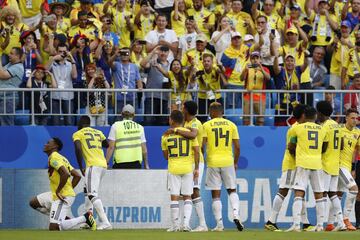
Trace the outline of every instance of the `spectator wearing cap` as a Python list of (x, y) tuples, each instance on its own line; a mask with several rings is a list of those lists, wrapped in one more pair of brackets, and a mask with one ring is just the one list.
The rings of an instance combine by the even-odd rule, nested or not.
[[(222, 66), (225, 68), (225, 75), (227, 78), (227, 82), (226, 89), (244, 89), (244, 82), (240, 78), (244, 65), (248, 57), (248, 52), (249, 48), (243, 44), (241, 36), (239, 32), (231, 32), (231, 43), (229, 47), (225, 50), (222, 56), (221, 61)], [(225, 108), (241, 108), (241, 103), (242, 93), (226, 93), (226, 99)]]
[(202, 60), (202, 55), (205, 53), (213, 54), (207, 49), (206, 50), (207, 42), (206, 37), (205, 35), (201, 33), (196, 35), (196, 44), (194, 49), (191, 49), (184, 53), (181, 60), (183, 66), (186, 67), (190, 67), (191, 63), (193, 60), (198, 71), (203, 69)]
[(97, 39), (97, 38), (102, 39), (102, 34), (101, 29), (96, 25), (100, 24), (98, 22), (95, 26), (95, 22), (90, 20), (86, 11), (82, 11), (78, 12), (78, 25), (73, 25), (69, 30), (68, 34), (70, 42), (71, 42), (73, 37), (77, 35), (84, 35), (88, 37), (90, 41)]
[[(69, 51), (68, 46), (64, 44), (59, 44), (57, 47), (57, 51), (55, 56), (51, 56), (47, 63), (46, 68), (53, 73), (57, 84), (58, 89), (73, 89), (73, 79), (77, 79), (77, 70), (76, 66), (75, 61), (73, 57)], [(62, 125), (60, 119), (60, 113), (65, 114), (64, 119), (64, 125), (73, 125), (72, 117), (68, 114), (73, 114), (73, 106), (74, 92), (52, 92), (51, 97), (52, 102), (51, 109), (54, 115), (52, 120), (53, 125)]]
[(92, 21), (99, 29), (101, 25), (99, 25), (99, 15), (94, 9), (93, 4), (93, 0), (80, 0), (80, 6), (77, 8), (73, 8), (71, 12), (70, 13), (70, 18), (72, 26), (75, 26), (80, 24), (79, 13), (84, 11), (90, 21)]
[(231, 31), (235, 31), (235, 27), (230, 26), (230, 20), (228, 16), (224, 15), (219, 18), (217, 30), (213, 33), (211, 39), (210, 44), (214, 46), (216, 53), (216, 59), (219, 64), (221, 62), (221, 58), (225, 50), (226, 49), (230, 46), (231, 42)]
[(18, 9), (10, 6), (7, 6), (0, 10), (0, 52), (3, 64), (6, 65), (9, 61), (8, 56), (13, 47), (21, 47), (21, 44), (19, 40), (22, 32), (29, 29), (28, 26), (23, 23), (21, 15)]
[(265, 0), (263, 6), (263, 11), (258, 10), (259, 4), (260, 4), (260, 0), (256, 0), (254, 4), (252, 6), (251, 10), (254, 21), (257, 21), (259, 16), (263, 16), (265, 17), (267, 21), (266, 22), (267, 26), (266, 27), (270, 30), (274, 29), (276, 30), (280, 30), (284, 28), (284, 24), (281, 17), (279, 13), (281, 13), (284, 9), (283, 10), (284, 5), (281, 5), (281, 8), (276, 11), (275, 8), (275, 1), (273, 0)]
[(187, 18), (185, 22), (186, 32), (186, 34), (179, 38), (179, 46), (177, 56), (176, 58), (178, 59), (182, 59), (183, 55), (188, 51), (191, 49), (195, 49), (196, 45), (196, 37), (199, 31), (199, 29), (195, 27), (197, 26), (194, 19), (188, 18)]
[[(154, 49), (146, 58), (144, 58), (140, 64), (148, 75), (147, 76), (146, 89), (168, 89), (170, 85), (169, 79), (163, 76), (161, 72), (158, 70), (157, 65), (160, 65), (162, 69), (166, 71), (170, 71), (170, 63), (168, 60), (169, 48), (165, 46), (159, 46)], [(156, 92), (145, 92), (145, 103), (144, 107), (146, 116), (145, 117), (145, 124), (150, 125), (167, 125), (167, 118), (162, 116), (158, 117), (152, 115), (166, 115), (168, 112), (168, 106), (169, 94), (167, 93), (160, 92), (153, 90)]]
[(185, 22), (187, 18), (186, 17), (186, 11), (185, 0), (174, 0), (174, 9), (171, 13), (171, 24), (172, 28), (175, 32), (178, 38), (182, 37), (186, 32)]
[(225, 15), (229, 18), (229, 22), (230, 26), (234, 28), (233, 30), (238, 32), (242, 35), (240, 36), (244, 36), (247, 34), (255, 34), (255, 26), (253, 21), (251, 17), (248, 13), (242, 11), (243, 9), (243, 2), (240, 0), (232, 0), (231, 7), (231, 11)]
[(360, 69), (360, 32), (358, 31), (354, 33), (355, 37), (355, 46), (349, 50), (348, 54), (346, 55), (344, 60), (342, 63), (342, 69), (341, 76), (342, 84), (343, 84), (347, 87), (350, 85), (353, 80), (355, 74), (359, 73)]
[(358, 92), (352, 93), (346, 93), (344, 97), (344, 109), (347, 110), (351, 108), (356, 109), (359, 113), (360, 107), (360, 74), (358, 73), (354, 75), (354, 76), (352, 84), (349, 88), (349, 90), (353, 90)]
[(23, 79), (24, 85), (24, 87), (27, 80), (32, 72), (35, 68), (37, 64), (41, 64), (42, 62), (42, 58), (38, 49), (37, 42), (36, 34), (32, 31), (25, 31), (21, 34), (20, 38), (20, 42), (21, 42), (24, 55), (24, 67), (25, 73)]
[(325, 49), (322, 47), (315, 47), (313, 51), (313, 53), (312, 57), (309, 61), (310, 77), (313, 90), (314, 89), (323, 89), (327, 87), (328, 83), (326, 76), (327, 76), (327, 70), (324, 64), (323, 65), (323, 61), (325, 54)]
[(110, 85), (112, 85), (112, 72), (111, 67), (108, 62), (111, 57), (112, 56), (113, 56), (116, 50), (115, 48), (110, 41), (107, 41), (101, 40), (96, 49), (94, 57), (97, 67), (99, 67), (103, 70), (105, 77)]
[(342, 66), (345, 59), (348, 54), (350, 49), (354, 47), (354, 46), (350, 38), (351, 26), (349, 21), (346, 20), (341, 22), (340, 35), (335, 37), (333, 43), (327, 47), (327, 51), (333, 52), (331, 60), (330, 69), (330, 85), (334, 86), (337, 89), (345, 89), (348, 81), (346, 74), (342, 79), (341, 75), (342, 71)]
[[(90, 118), (91, 126), (104, 126), (106, 122), (106, 96), (105, 92), (90, 92), (89, 94), (87, 110)], [(85, 69), (86, 74), (87, 88), (90, 89), (109, 89), (110, 86), (104, 75), (103, 71), (99, 68), (96, 68), (96, 65), (92, 63), (87, 65)]]
[[(274, 58), (274, 53), (270, 50), (274, 49), (278, 49), (280, 46), (280, 36), (277, 30), (269, 28), (267, 23), (267, 19), (264, 15), (259, 15), (256, 19), (257, 30), (257, 34), (255, 36), (255, 42), (261, 45), (260, 48), (260, 52), (262, 60), (262, 65), (266, 67), (270, 70), (271, 76), (274, 76), (273, 68)], [(279, 59), (279, 63), (282, 64), (282, 59)], [(263, 44), (259, 43), (263, 42)]]
[(204, 7), (204, 1), (202, 0), (193, 0), (193, 8), (189, 8), (187, 11), (187, 15), (189, 16), (193, 16), (194, 19), (197, 24), (200, 31), (206, 36), (206, 40), (209, 41), (210, 39), (210, 35), (214, 28), (215, 24), (215, 15), (210, 11)]
[[(42, 16), (43, 15), (41, 14), (46, 15), (46, 13), (44, 7), (45, 0), (34, 0), (30, 1), (18, 1), (23, 23), (31, 28), (37, 26), (41, 20)], [(40, 39), (40, 35), (39, 32), (36, 32), (36, 37)]]
[(108, 138), (109, 146), (106, 153), (106, 159), (108, 163), (114, 154), (113, 163), (113, 169), (142, 169), (142, 163), (144, 163), (144, 168), (149, 170), (149, 166), (147, 156), (147, 150), (145, 132), (143, 126), (133, 120), (135, 115), (135, 111), (134, 107), (128, 104), (123, 107), (121, 113), (123, 120), (115, 122), (111, 127), (110, 132)]
[(250, 49), (255, 43), (253, 35), (247, 34), (244, 36), (243, 43)]
[[(245, 86), (246, 90), (250, 91), (255, 90), (262, 90), (266, 89), (266, 81), (269, 81), (271, 77), (269, 69), (261, 65), (261, 57), (259, 51), (253, 51), (250, 55), (250, 64), (246, 64), (241, 74), (241, 80), (245, 82)], [(252, 96), (253, 105), (249, 105), (251, 101), (249, 92), (244, 95), (244, 115), (249, 115), (251, 112), (249, 107), (253, 107), (253, 113), (256, 117), (256, 125), (261, 126), (264, 124), (264, 118), (266, 106), (266, 94), (262, 93), (254, 93)], [(243, 125), (250, 125), (250, 116), (244, 116), (243, 121)]]
[[(300, 89), (301, 85), (301, 74), (304, 72), (308, 65), (307, 59), (306, 57), (303, 66), (296, 66), (296, 60), (294, 55), (287, 54), (284, 59), (284, 67), (280, 67), (278, 61), (278, 53), (275, 53), (274, 70), (276, 81), (276, 88), (282, 90), (291, 90), (295, 91)], [(279, 94), (278, 101), (276, 108), (276, 113), (279, 115), (291, 115), (292, 110), (297, 104), (301, 102), (301, 95), (294, 93), (287, 93), (283, 94)], [(280, 116), (275, 118), (275, 126), (287, 126), (286, 121), (287, 117)]]
[[(331, 44), (334, 36), (334, 31), (338, 30), (338, 22), (336, 16), (329, 12), (330, 6), (328, 0), (321, 0), (318, 2), (317, 13), (309, 7), (311, 0), (306, 0), (306, 4), (305, 11), (312, 25), (312, 31), (310, 41), (311, 39), (311, 45), (310, 52), (312, 52), (315, 46), (321, 46), (325, 47)], [(325, 64), (328, 69), (330, 68), (330, 63), (331, 53), (327, 52), (327, 54), (325, 57)]]
[(112, 1), (107, 1), (104, 6), (103, 10), (105, 14), (109, 14), (114, 17), (113, 18), (112, 31), (119, 35), (119, 44), (121, 48), (124, 47), (130, 47), (131, 42), (130, 35), (131, 31), (133, 31), (133, 16), (130, 12), (125, 9), (126, 5), (126, 0), (117, 0), (115, 6), (112, 6)]
[(155, 16), (154, 12), (155, 12), (152, 8), (148, 0), (142, 0), (140, 3), (140, 9), (136, 15), (134, 19), (134, 35), (136, 39), (144, 39), (147, 34), (152, 30), (153, 30), (153, 26), (155, 21)]
[[(24, 67), (21, 61), (23, 53), (21, 48), (17, 47), (13, 47), (9, 54), (9, 63), (3, 67), (2, 63), (0, 61), (0, 89), (13, 88), (18, 88), (22, 81), (24, 73)], [(14, 115), (12, 115), (19, 99), (18, 100), (18, 95), (13, 92), (2, 92), (0, 95), (0, 113), (5, 115), (0, 116), (0, 126), (10, 125), (14, 125)]]
[(147, 52), (149, 53), (155, 48), (158, 46), (165, 46), (169, 48), (170, 49), (168, 62), (169, 61), (170, 63), (174, 58), (175, 55), (176, 57), (178, 46), (178, 39), (175, 32), (173, 30), (167, 29), (166, 28), (166, 27), (168, 23), (166, 16), (164, 15), (158, 14), (155, 19), (156, 25), (155, 29), (149, 32), (145, 37), (146, 43), (147, 41), (146, 48)]
[[(49, 113), (50, 107), (50, 97), (49, 92), (45, 91), (34, 91), (33, 98), (31, 101), (32, 106), (34, 106), (29, 109), (35, 113), (35, 125), (47, 125), (49, 116), (43, 114)], [(27, 88), (38, 89), (57, 88), (57, 84), (55, 79), (52, 73), (46, 70), (44, 66), (39, 64), (35, 69), (30, 75), (27, 80), (26, 86)]]
[(56, 32), (66, 34), (70, 28), (71, 27), (71, 23), (70, 19), (66, 17), (70, 10), (70, 7), (68, 3), (64, 1), (57, 1), (49, 4), (50, 10), (50, 15), (54, 14), (56, 17)]
[[(140, 75), (139, 69), (135, 64), (130, 62), (130, 48), (121, 48), (120, 50), (116, 51), (114, 55), (109, 59), (109, 64), (111, 67), (114, 81), (113, 85), (115, 89), (122, 89), (122, 92), (117, 92), (115, 96), (116, 112), (115, 114), (120, 114), (122, 109), (126, 104), (130, 104), (136, 107), (138, 113), (139, 112), (138, 105), (138, 100), (136, 96), (135, 92), (128, 92), (127, 89), (142, 89), (142, 83)], [(114, 60), (120, 56), (120, 61), (116, 61)]]
[[(342, 9), (341, 15), (341, 19), (343, 20), (347, 20), (350, 24), (350, 26), (351, 30), (355, 28), (360, 22), (359, 20), (360, 14), (360, 0), (351, 0), (353, 1), (346, 1)], [(350, 6), (349, 8), (350, 3), (351, 2), (351, 12), (349, 12)]]

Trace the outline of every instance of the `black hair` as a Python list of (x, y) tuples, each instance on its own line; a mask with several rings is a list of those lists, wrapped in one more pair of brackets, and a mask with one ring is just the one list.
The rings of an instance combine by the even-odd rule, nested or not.
[(333, 108), (330, 102), (326, 101), (319, 101), (316, 105), (316, 107), (317, 111), (325, 116), (330, 117), (333, 111)]
[(353, 108), (351, 108), (347, 110), (345, 115), (348, 116), (352, 113), (360, 114), (359, 113), (356, 109)]
[(22, 48), (18, 47), (14, 47), (11, 49), (15, 50), (16, 55), (18, 55), (21, 59), (24, 53)]
[(56, 49), (58, 50), (60, 47), (66, 47), (67, 51), (69, 49), (68, 45), (65, 43), (60, 43), (57, 47)]
[(173, 110), (170, 115), (171, 120), (178, 124), (182, 124), (184, 121), (184, 117), (182, 112), (178, 110)]
[(334, 86), (333, 85), (329, 85), (326, 89), (327, 90), (336, 90)]
[(190, 101), (192, 100), (184, 102), (184, 109), (186, 109), (189, 114), (193, 116), (194, 116), (198, 113), (197, 112), (198, 107), (196, 102), (194, 101)]
[(79, 11), (77, 16), (78, 16), (79, 19), (81, 16), (88, 16), (88, 13), (85, 11)]
[(166, 15), (162, 13), (160, 13), (156, 16), (155, 21), (157, 21), (159, 17), (163, 17), (167, 20), (165, 21), (168, 21), (168, 19)]
[(305, 117), (307, 119), (315, 119), (317, 113), (315, 108), (311, 106), (307, 106), (305, 109), (305, 113), (304, 111)]
[(82, 116), (81, 116), (79, 120), (78, 125), (79, 129), (84, 127), (86, 126), (90, 126), (90, 117), (86, 115)]
[(307, 106), (308, 105), (302, 104), (298, 104), (293, 110), (293, 115), (298, 121), (304, 113)]
[(172, 68), (174, 63), (176, 62), (180, 63), (180, 72), (178, 73), (173, 72), (175, 79), (178, 83), (179, 87), (178, 87), (180, 91), (185, 89), (188, 83), (187, 82), (187, 78), (184, 77), (183, 71), (183, 67), (180, 60), (176, 59), (175, 59), (171, 62), (170, 67), (170, 71)]
[(214, 102), (210, 104), (209, 111), (212, 111), (219, 112), (223, 113), (223, 107), (221, 103), (217, 102)]
[(63, 146), (63, 144), (61, 140), (57, 137), (54, 137), (52, 138), (55, 143), (57, 146), (57, 150), (60, 151), (62, 150)]

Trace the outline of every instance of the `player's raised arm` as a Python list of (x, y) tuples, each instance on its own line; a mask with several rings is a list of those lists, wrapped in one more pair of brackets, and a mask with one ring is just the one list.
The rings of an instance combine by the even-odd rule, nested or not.
[(72, 169), (70, 173), (73, 178), (72, 179), (72, 187), (75, 188), (78, 184), (81, 179), (81, 175), (74, 169)]
[(60, 174), (60, 179), (59, 184), (56, 190), (56, 194), (58, 198), (62, 201), (64, 201), (64, 197), (60, 194), (61, 191), (65, 185), (67, 181), (70, 176), (70, 174), (65, 167), (66, 166), (61, 166), (58, 170), (59, 176)]
[(81, 143), (80, 140), (76, 140), (75, 142), (74, 140), (75, 153), (78, 165), (81, 172), (84, 177), (85, 175), (85, 168), (84, 170), (82, 162), (83, 158), (83, 155), (81, 147)]

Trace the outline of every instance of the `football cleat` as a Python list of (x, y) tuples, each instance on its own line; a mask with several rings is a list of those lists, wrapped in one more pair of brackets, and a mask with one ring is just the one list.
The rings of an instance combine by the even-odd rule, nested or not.
[(168, 229), (167, 228), (167, 232), (179, 232), (180, 230), (180, 228), (178, 227), (173, 226), (171, 227)]
[(342, 222), (341, 223), (339, 222), (336, 227), (331, 231), (335, 231), (333, 232), (337, 231), (346, 231), (347, 229), (346, 225)]
[(264, 227), (266, 230), (273, 231), (282, 231), (277, 227), (276, 223), (273, 223), (269, 221), (268, 220)]
[(349, 219), (344, 219), (344, 224), (345, 224), (348, 231), (356, 231), (356, 229), (352, 224)]
[(103, 224), (98, 227), (97, 230), (112, 230), (113, 228), (111, 224), (109, 223), (105, 223), (107, 224)]
[(303, 224), (303, 231), (308, 232), (316, 231), (315, 230), (315, 226), (314, 226), (310, 224)]
[(199, 226), (192, 230), (192, 232), (207, 232), (208, 230), (207, 226), (200, 226), (202, 225)]
[(184, 232), (192, 232), (192, 229), (188, 226), (184, 226), (182, 230)]
[(220, 232), (224, 231), (224, 229), (223, 225), (217, 225), (216, 227), (211, 230), (211, 231), (216, 232)]
[(91, 230), (95, 231), (97, 226), (96, 223), (95, 219), (94, 218), (92, 213), (90, 212), (88, 212), (84, 214), (84, 216), (86, 220), (86, 222), (89, 226)]
[(335, 228), (334, 224), (327, 224), (326, 229), (325, 227), (325, 231), (333, 231)]
[(301, 230), (300, 225), (293, 224), (290, 228), (285, 231), (286, 232), (301, 232)]
[(243, 231), (244, 227), (244, 225), (238, 220), (240, 219), (234, 219), (234, 222), (238, 230), (239, 231)]

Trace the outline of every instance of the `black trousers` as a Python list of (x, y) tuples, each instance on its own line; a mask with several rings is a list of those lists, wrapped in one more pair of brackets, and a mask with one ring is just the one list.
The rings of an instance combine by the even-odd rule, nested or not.
[(223, 100), (224, 99), (220, 98), (216, 100), (212, 100), (204, 99), (199, 98), (198, 101), (198, 111), (199, 115), (204, 115), (197, 118), (202, 122), (206, 122), (208, 120), (209, 108), (210, 104), (216, 101), (217, 102), (221, 103), (223, 106)]
[(141, 161), (136, 161), (132, 162), (118, 163), (114, 163), (112, 168), (115, 169), (141, 169), (142, 167), (141, 163), (139, 162)]

